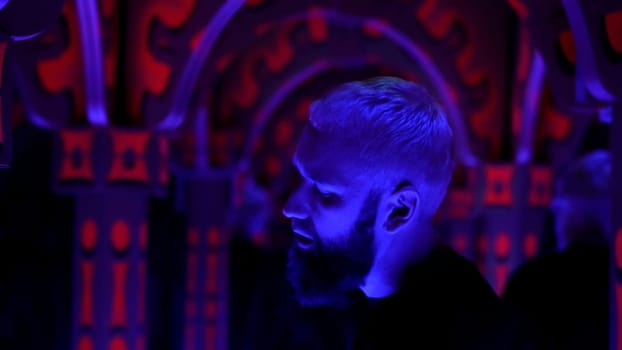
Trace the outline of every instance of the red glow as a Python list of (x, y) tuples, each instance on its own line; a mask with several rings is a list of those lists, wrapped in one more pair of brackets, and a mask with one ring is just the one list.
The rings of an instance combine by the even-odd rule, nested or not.
[(207, 272), (205, 288), (206, 288), (206, 293), (214, 295), (218, 292), (217, 287), (219, 263), (217, 253), (209, 253), (206, 258), (206, 268)]
[(567, 60), (572, 64), (576, 64), (576, 44), (572, 33), (570, 29), (567, 29), (559, 34), (558, 39), (563, 53)]
[[(472, 86), (479, 85), (486, 80), (485, 67), (476, 67), (473, 63), (476, 50), (472, 33), (468, 25), (455, 10), (444, 8), (438, 0), (426, 0), (416, 9), (415, 16), (431, 36), (438, 40), (442, 40), (447, 37), (451, 29), (458, 23), (462, 24), (466, 33), (466, 40), (465, 44), (457, 55), (455, 63), (462, 81), (466, 84)], [(501, 138), (495, 120), (497, 107), (500, 99), (500, 88), (493, 86), (489, 90), (490, 95), (482, 106), (469, 117), (471, 128), (477, 136), (489, 139), (491, 145), (490, 150), (492, 155), (497, 155), (501, 150)]]
[(144, 335), (139, 335), (136, 340), (136, 349), (139, 350), (144, 350), (145, 348), (145, 339)]
[(487, 235), (483, 233), (479, 235), (479, 236), (477, 239), (477, 246), (479, 253), (483, 255), (487, 253), (488, 247)]
[(291, 120), (282, 120), (277, 123), (276, 127), (275, 136), (275, 143), (279, 146), (283, 146), (290, 142), (292, 138), (293, 134), (293, 128)]
[(528, 199), (529, 205), (534, 206), (546, 207), (550, 204), (551, 196), (552, 181), (553, 175), (550, 169), (542, 167), (532, 167), (530, 170), (530, 176), (531, 178)]
[(520, 18), (524, 20), (528, 17), (529, 11), (528, 7), (520, 0), (508, 0), (509, 5), (510, 5)]
[(218, 58), (218, 59), (216, 63), (216, 68), (219, 73), (224, 71), (229, 65), (233, 59), (233, 55), (231, 54), (227, 54)]
[(208, 300), (204, 305), (204, 315), (206, 319), (211, 320), (212, 320), (216, 318), (217, 310), (217, 305), (215, 301), (213, 300)]
[(543, 135), (537, 135), (541, 138), (551, 137), (557, 141), (561, 141), (566, 139), (570, 133), (572, 126), (571, 117), (557, 110), (553, 104), (545, 104), (543, 107), (543, 120), (544, 130), (541, 131)]
[(439, 0), (425, 0), (415, 12), (415, 17), (435, 39), (443, 39), (449, 31), (455, 20), (456, 14), (452, 11), (448, 11), (438, 6)]
[(536, 256), (538, 249), (538, 238), (535, 232), (530, 232), (526, 234), (524, 241), (524, 253), (527, 258), (532, 258)]
[(115, 221), (112, 227), (111, 232), (111, 241), (113, 249), (118, 253), (122, 253), (126, 251), (129, 247), (131, 239), (130, 228), (127, 222), (120, 219)]
[(321, 10), (316, 8), (312, 8), (309, 12), (308, 26), (311, 39), (314, 43), (318, 43), (322, 42), (326, 40), (328, 36), (328, 27), (326, 18), (323, 14)]
[(195, 51), (197, 47), (205, 32), (205, 29), (202, 29), (198, 31), (193, 35), (192, 36), (190, 40), (190, 47), (192, 51)]
[(119, 336), (115, 336), (111, 341), (108, 349), (111, 350), (128, 350), (128, 348), (126, 340)]
[(214, 247), (218, 246), (220, 242), (220, 238), (221, 234), (217, 227), (210, 227), (207, 232), (207, 240), (208, 246), (213, 247)]
[(296, 108), (295, 113), (296, 116), (298, 120), (300, 120), (305, 121), (308, 117), (309, 112), (309, 108), (313, 100), (309, 99), (304, 99), (299, 102)]
[(148, 93), (157, 96), (162, 95), (170, 83), (171, 67), (166, 63), (156, 60), (149, 46), (153, 22), (158, 21), (168, 28), (178, 28), (185, 24), (195, 8), (196, 0), (179, 0), (175, 1), (159, 0), (152, 1), (140, 1), (132, 13), (132, 20), (128, 21), (129, 27), (127, 28), (128, 42), (126, 46), (129, 51), (126, 55), (128, 59), (128, 75), (125, 80), (128, 87), (129, 114), (133, 121), (141, 121), (141, 108), (144, 96)]
[(106, 17), (110, 17), (116, 9), (117, 2), (113, 0), (104, 0), (101, 2), (102, 14)]
[(217, 349), (216, 344), (217, 346), (217, 335), (216, 326), (214, 325), (208, 325), (205, 329), (205, 350), (210, 350)]
[(187, 271), (186, 284), (187, 282), (186, 288), (188, 294), (193, 295), (197, 292), (198, 270), (198, 255), (194, 253), (187, 257)]
[(148, 242), (148, 228), (146, 223), (142, 222), (139, 226), (139, 244), (140, 248), (142, 251), (146, 251)]
[(113, 264), (113, 294), (112, 303), (111, 326), (127, 327), (126, 308), (126, 288), (127, 276), (129, 265), (127, 262), (117, 262)]
[(495, 289), (498, 294), (502, 293), (505, 287), (506, 282), (508, 275), (509, 270), (507, 264), (498, 264), (495, 268)]
[(257, 6), (264, 3), (266, 1), (264, 0), (246, 0), (246, 5), (251, 6)]
[(93, 289), (94, 269), (94, 265), (92, 262), (82, 261), (80, 265), (81, 266), (82, 280), (81, 296), (80, 315), (80, 325), (91, 326), (93, 325)]
[(621, 10), (606, 14), (604, 19), (605, 21), (606, 34), (610, 45), (615, 52), (622, 55), (622, 10)]
[(513, 201), (511, 187), (513, 172), (513, 166), (509, 165), (503, 165), (499, 166), (488, 166), (485, 168), (486, 188), (483, 202), (486, 205), (511, 205)]
[(81, 232), (81, 243), (83, 251), (89, 252), (95, 249), (97, 238), (97, 225), (93, 219), (85, 219), (83, 222)]
[(462, 80), (468, 85), (479, 85), (484, 79), (484, 74), (483, 70), (479, 69), (475, 69), (471, 67), (471, 63), (475, 54), (475, 46), (473, 41), (468, 41), (468, 44), (458, 54), (456, 61), (456, 65), (458, 69), (462, 76)]
[(265, 34), (269, 31), (274, 27), (274, 23), (272, 22), (263, 22), (265, 23), (260, 23), (255, 26), (254, 31), (255, 35), (257, 36), (261, 36)]
[(447, 195), (447, 202), (448, 208), (447, 217), (454, 219), (467, 218), (471, 211), (474, 201), (473, 194), (470, 190), (466, 190), (450, 189)]
[(374, 25), (374, 22), (366, 21), (363, 25), (362, 30), (363, 28), (363, 33), (369, 37), (373, 38), (377, 38), (381, 36), (382, 34), (381, 30), (378, 27)]
[[(146, 163), (146, 150), (148, 142), (151, 136), (149, 132), (145, 131), (137, 132), (130, 132), (117, 130), (110, 133), (113, 144), (114, 155), (108, 177), (108, 181), (125, 180), (143, 182), (148, 182), (149, 178)], [(124, 161), (125, 152), (131, 151), (134, 155), (134, 161), (127, 165)]]
[(146, 263), (144, 260), (139, 263), (138, 287), (137, 306), (137, 311), (138, 315), (137, 316), (139, 324), (144, 325), (146, 318), (146, 308), (145, 304), (146, 298)]
[(256, 103), (260, 93), (259, 84), (255, 76), (255, 71), (258, 64), (264, 64), (270, 73), (277, 73), (284, 69), (294, 59), (294, 50), (289, 39), (292, 31), (296, 23), (288, 23), (276, 33), (276, 39), (266, 46), (255, 47), (245, 57), (241, 62), (239, 68), (236, 73), (238, 75), (235, 87), (236, 93), (231, 94), (223, 104), (223, 114), (228, 115), (231, 111), (232, 104), (247, 109)]
[(453, 242), (453, 246), (457, 252), (461, 254), (465, 254), (467, 250), (468, 246), (468, 240), (467, 235), (463, 232), (459, 232), (454, 235)]
[(281, 168), (281, 163), (279, 159), (275, 156), (270, 155), (272, 156), (267, 156), (265, 166), (265, 168), (268, 174), (272, 177), (273, 177), (277, 176), (280, 172), (282, 167)]
[(41, 60), (37, 65), (37, 73), (45, 90), (52, 94), (60, 93), (65, 90), (71, 91), (74, 109), (73, 113), (79, 121), (83, 121), (86, 115), (85, 104), (85, 94), (84, 71), (82, 57), (82, 50), (77, 16), (74, 2), (70, 1), (65, 1), (62, 14), (66, 21), (69, 38), (67, 47), (59, 56), (48, 59)]
[(511, 249), (511, 240), (509, 234), (505, 232), (500, 232), (495, 239), (494, 246), (494, 250), (497, 257), (503, 259), (508, 257), (510, 253)]
[[(90, 156), (94, 132), (90, 130), (80, 131), (62, 130), (60, 133), (61, 141), (63, 145), (63, 159), (60, 167), (59, 180), (83, 180), (92, 181), (94, 177)], [(74, 162), (73, 155), (75, 151), (80, 151), (80, 158), (78, 162)]]
[(294, 50), (289, 40), (289, 36), (293, 28), (293, 24), (288, 24), (283, 30), (279, 31), (276, 39), (270, 47), (263, 49), (262, 55), (269, 70), (273, 73), (279, 72), (289, 63), (293, 60), (294, 54)]
[(469, 120), (471, 128), (476, 135), (489, 140), (490, 144), (489, 152), (491, 157), (494, 157), (501, 152), (501, 135), (498, 131), (499, 124), (496, 118), (495, 110), (501, 97), (498, 89), (493, 86), (489, 89), (489, 95), (483, 104), (469, 116)]
[(529, 71), (531, 61), (532, 63), (532, 58), (533, 50), (531, 44), (528, 28), (525, 24), (520, 27), (519, 39), (519, 57), (517, 66), (516, 71), (516, 75), (517, 79), (521, 82), (525, 82), (527, 78)]
[[(110, 28), (111, 32), (106, 34), (106, 38), (104, 39), (109, 41), (108, 49), (104, 53), (104, 60), (105, 82), (107, 87), (114, 88), (117, 82), (117, 60), (119, 56), (118, 51), (118, 36), (119, 38), (118, 29), (118, 24), (114, 23)], [(111, 0), (105, 0), (101, 2), (102, 14), (106, 21), (114, 22), (118, 17), (118, 2)]]
[(79, 341), (78, 344), (78, 350), (93, 350), (94, 348), (93, 342), (91, 338), (88, 336), (82, 336)]

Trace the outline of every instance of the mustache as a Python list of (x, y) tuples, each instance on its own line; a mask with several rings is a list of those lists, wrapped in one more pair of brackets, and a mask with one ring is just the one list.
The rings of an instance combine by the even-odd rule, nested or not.
[(316, 234), (314, 226), (311, 220), (307, 219), (303, 220), (296, 219), (292, 219), (291, 222), (291, 227), (293, 231), (296, 231), (307, 235), (313, 238), (316, 238)]

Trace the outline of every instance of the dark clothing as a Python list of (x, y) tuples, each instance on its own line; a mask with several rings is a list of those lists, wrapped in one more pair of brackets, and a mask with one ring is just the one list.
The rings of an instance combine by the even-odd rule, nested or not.
[(527, 334), (526, 348), (536, 350), (547, 349), (608, 349), (609, 252), (607, 245), (583, 244), (574, 243), (563, 252), (536, 258), (526, 263), (515, 272), (509, 280), (503, 295), (503, 300), (512, 307), (518, 317), (518, 327)]
[(499, 299), (486, 281), (471, 263), (447, 247), (439, 247), (421, 262), (407, 269), (398, 292), (389, 297), (380, 299), (368, 299), (359, 291), (352, 297), (356, 299), (352, 307), (342, 311), (317, 308), (313, 309), (300, 309), (304, 327), (302, 332), (293, 330), (292, 334), (294, 343), (288, 349), (349, 349), (353, 350), (396, 349), (500, 349), (498, 335), (495, 327), (499, 327)]

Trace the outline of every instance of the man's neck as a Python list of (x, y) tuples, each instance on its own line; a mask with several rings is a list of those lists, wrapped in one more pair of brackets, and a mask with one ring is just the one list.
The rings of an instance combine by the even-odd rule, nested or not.
[[(402, 276), (406, 268), (424, 258), (433, 248), (436, 244), (436, 237), (430, 232), (424, 230), (416, 241), (410, 241), (417, 236), (405, 236), (400, 239), (395, 239), (389, 242), (384, 246), (380, 248), (373, 265), (364, 282), (360, 287), (364, 294), (369, 298), (383, 298), (391, 295), (399, 290)], [(412, 247), (418, 247), (414, 251)]]
[(394, 270), (393, 273), (387, 269), (380, 267), (382, 266), (375, 265), (370, 271), (366, 278), (364, 283), (360, 288), (368, 298), (382, 298), (390, 296), (398, 290), (398, 279)]

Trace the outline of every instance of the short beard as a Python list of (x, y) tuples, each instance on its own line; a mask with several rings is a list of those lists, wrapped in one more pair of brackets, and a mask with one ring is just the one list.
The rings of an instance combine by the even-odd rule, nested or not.
[(367, 197), (349, 234), (345, 246), (329, 246), (318, 244), (318, 248), (308, 251), (292, 246), (289, 251), (287, 270), (288, 278), (293, 288), (296, 300), (303, 306), (322, 306), (347, 307), (350, 303), (353, 295), (363, 283), (372, 266), (374, 255), (374, 228), (379, 200), (379, 195), (370, 192)]

